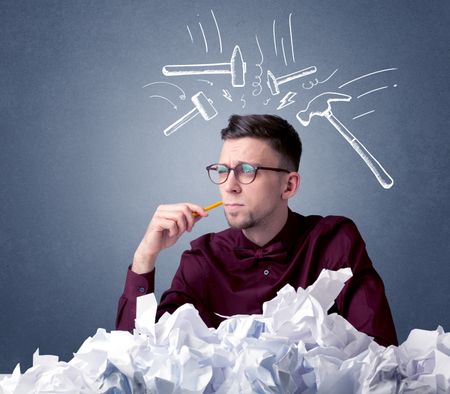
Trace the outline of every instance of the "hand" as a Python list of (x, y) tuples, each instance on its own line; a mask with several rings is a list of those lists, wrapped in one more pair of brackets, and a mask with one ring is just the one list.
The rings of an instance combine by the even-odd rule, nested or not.
[[(160, 205), (156, 210), (151, 220), (144, 236), (134, 255), (132, 270), (137, 273), (144, 273), (152, 271), (155, 265), (156, 259), (160, 251), (173, 245), (181, 236), (186, 231), (190, 232), (195, 224), (204, 217), (209, 215), (201, 206), (190, 203), (179, 203), (181, 204)], [(199, 216), (193, 217), (192, 212), (197, 212)]]

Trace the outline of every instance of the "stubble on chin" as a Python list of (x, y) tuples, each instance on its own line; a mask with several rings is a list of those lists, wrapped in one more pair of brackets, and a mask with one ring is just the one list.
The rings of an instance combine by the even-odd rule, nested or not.
[(227, 215), (225, 212), (225, 216), (228, 223), (230, 227), (237, 229), (243, 230), (248, 229), (254, 226), (255, 222), (254, 218), (250, 215), (246, 215), (246, 216), (240, 219), (239, 218), (237, 214), (228, 213)]

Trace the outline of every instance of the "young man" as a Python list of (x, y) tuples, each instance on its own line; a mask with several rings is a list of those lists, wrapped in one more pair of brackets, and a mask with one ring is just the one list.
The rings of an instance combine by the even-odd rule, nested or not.
[[(323, 268), (334, 270), (345, 267), (351, 267), (353, 276), (346, 284), (330, 311), (340, 314), (358, 329), (374, 337), (377, 342), (383, 345), (397, 344), (396, 334), (382, 280), (374, 269), (366, 251), (365, 244), (353, 222), (345, 217), (302, 216), (289, 210), (288, 200), (296, 194), (301, 179), (298, 171), (302, 147), (298, 134), (290, 124), (280, 117), (268, 115), (232, 115), (228, 127), (222, 130), (223, 145), (218, 163), (207, 167), (210, 179), (219, 186), (225, 213), (230, 228), (218, 233), (207, 234), (193, 241), (190, 250), (184, 252), (171, 286), (162, 296), (157, 313), (157, 319), (166, 311), (172, 312), (185, 303), (194, 304), (206, 324), (211, 327), (217, 327), (223, 319), (218, 315), (250, 314), (261, 313), (263, 302), (273, 298), (278, 290), (288, 283), (295, 288), (306, 287), (314, 282)], [(189, 202), (158, 207), (136, 252), (131, 266), (128, 271), (124, 292), (119, 301), (116, 329), (133, 330), (136, 310), (136, 297), (154, 291), (155, 262), (160, 251), (173, 245), (185, 231), (191, 231), (196, 222), (209, 214), (198, 205)], [(199, 213), (195, 218), (193, 212)]]

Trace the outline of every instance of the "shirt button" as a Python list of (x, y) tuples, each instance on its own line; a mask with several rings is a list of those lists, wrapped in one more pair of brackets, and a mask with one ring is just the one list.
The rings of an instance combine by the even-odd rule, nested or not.
[(138, 290), (140, 293), (144, 293), (145, 292), (145, 288), (143, 287), (139, 287)]
[(263, 271), (265, 272), (263, 272), (265, 276), (268, 276), (270, 272), (267, 268), (266, 270)]

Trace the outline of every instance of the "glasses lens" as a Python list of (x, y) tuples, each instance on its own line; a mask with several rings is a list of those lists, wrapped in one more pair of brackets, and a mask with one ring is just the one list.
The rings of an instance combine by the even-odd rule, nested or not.
[(256, 168), (253, 166), (247, 163), (242, 163), (235, 168), (235, 172), (236, 176), (241, 183), (246, 184), (251, 183), (255, 179), (256, 173)]
[(212, 165), (208, 167), (208, 173), (210, 178), (213, 183), (220, 184), (225, 182), (228, 176), (229, 170), (227, 166), (219, 164), (215, 164), (217, 165)]

